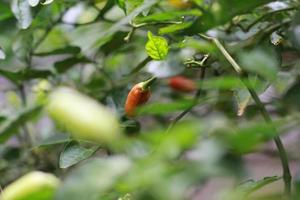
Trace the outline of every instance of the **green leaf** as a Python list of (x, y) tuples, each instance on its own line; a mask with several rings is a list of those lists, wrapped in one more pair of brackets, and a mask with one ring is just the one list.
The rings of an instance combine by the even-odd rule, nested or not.
[(5, 53), (1, 47), (0, 48), (0, 61), (2, 58), (2, 60), (6, 58), (6, 57)]
[(6, 116), (0, 115), (0, 124), (6, 120), (7, 119)]
[(126, 157), (114, 156), (105, 158), (91, 160), (84, 165), (78, 168), (68, 175), (61, 187), (58, 190), (57, 195), (55, 199), (60, 200), (72, 199), (73, 200), (93, 200), (106, 199), (100, 197), (108, 191), (115, 188), (114, 185), (119, 177), (127, 173), (131, 166), (131, 162)]
[(268, 80), (273, 80), (275, 79), (279, 69), (279, 64), (278, 59), (275, 53), (272, 49), (262, 49), (258, 48), (250, 51), (242, 52), (239, 54), (239, 58), (242, 69), (243, 68), (247, 71), (255, 73), (263, 77)]
[(109, 55), (107, 54), (112, 54), (112, 55), (117, 52), (121, 49), (124, 48), (126, 41), (125, 43), (124, 39), (127, 35), (127, 33), (125, 32), (118, 32), (113, 35), (113, 36), (109, 41), (105, 41), (106, 43), (100, 47), (100, 51), (104, 53), (102, 54)]
[(75, 55), (79, 53), (80, 53), (81, 49), (79, 47), (75, 46), (66, 46), (66, 47), (53, 50), (54, 51), (45, 52), (41, 52), (33, 54), (36, 56), (45, 56), (56, 55), (67, 54), (71, 54)]
[[(123, 18), (119, 21), (113, 25), (109, 28), (105, 29), (105, 31), (100, 32), (98, 36), (97, 37), (101, 39), (97, 39), (92, 46), (92, 47), (96, 48), (98, 48), (100, 47), (108, 41), (109, 38), (110, 40), (112, 35), (113, 35), (124, 27), (124, 25), (126, 25), (132, 21), (135, 17), (144, 11), (150, 8), (158, 2), (158, 0), (147, 0), (142, 4), (138, 3), (139, 7), (135, 8), (129, 15)], [(92, 48), (90, 47), (89, 48), (85, 48), (84, 50)], [(131, 1), (129, 2), (134, 2), (132, 1)]]
[(1, 2), (0, 5), (0, 21), (2, 21), (10, 18), (14, 16), (12, 12), (11, 11), (10, 7), (8, 6), (7, 5), (7, 4)]
[(174, 21), (174, 20), (178, 20), (182, 21), (183, 17), (186, 16), (201, 16), (202, 12), (196, 9), (190, 9), (192, 10), (174, 11), (162, 12), (154, 13), (154, 14), (143, 17), (139, 17), (135, 18), (134, 22), (137, 23), (145, 23), (158, 22), (162, 22), (164, 23), (171, 20)]
[(127, 120), (124, 122), (122, 122), (121, 126), (124, 130), (125, 133), (129, 135), (132, 135), (138, 133), (140, 130), (141, 126), (139, 122), (135, 120)]
[(48, 78), (46, 77), (50, 76), (54, 74), (50, 71), (48, 70), (42, 70), (30, 69), (26, 69), (21, 71), (22, 75), (19, 79), (24, 80), (28, 80), (40, 78)]
[(235, 97), (237, 101), (237, 108), (238, 106), (237, 116), (242, 116), (244, 114), (249, 102), (250, 102), (251, 98), (251, 96), (248, 90), (246, 89), (239, 89), (237, 90), (236, 90), (234, 94), (235, 94)]
[(229, 191), (222, 194), (221, 199), (230, 200), (238, 200), (245, 199), (250, 200), (254, 199), (259, 200), (257, 199), (264, 200), (281, 200), (282, 198), (282, 194), (277, 192), (273, 193), (275, 190), (271, 193), (262, 191), (263, 192), (259, 192), (252, 195), (252, 193), (264, 187), (265, 186), (281, 179), (281, 177), (275, 176), (271, 177), (266, 177), (262, 179), (257, 181), (251, 180), (245, 181), (247, 182), (242, 183), (234, 189), (230, 190)]
[(69, 142), (73, 141), (72, 140), (68, 134), (56, 134), (54, 135), (49, 137), (43, 140), (38, 144), (37, 144), (35, 148), (43, 147), (47, 147), (56, 145), (63, 144)]
[(118, 198), (118, 200), (132, 200), (132, 196), (128, 193), (123, 196)]
[[(244, 113), (249, 103), (252, 98), (250, 93), (249, 93), (248, 89), (244, 87), (245, 88), (238, 88), (234, 89), (234, 96), (237, 102), (237, 106), (238, 108), (237, 112), (237, 116), (242, 116)], [(254, 88), (258, 94), (260, 94), (266, 90), (269, 85), (269, 83), (265, 81), (262, 81), (257, 78), (257, 76), (256, 76), (252, 78), (252, 81), (250, 81), (250, 84), (256, 87), (254, 87)]]
[(194, 3), (199, 6), (202, 6), (204, 0), (193, 0)]
[(59, 162), (59, 167), (64, 169), (72, 166), (88, 158), (94, 154), (97, 150), (99, 148), (98, 146), (94, 146), (90, 148), (86, 148), (81, 146), (76, 142), (69, 142), (71, 143), (67, 144), (63, 151), (61, 152)]
[(178, 123), (172, 128), (168, 134), (163, 134), (166, 132), (160, 132), (160, 131), (149, 134), (142, 135), (142, 138), (149, 144), (151, 144), (153, 149), (155, 149), (153, 153), (157, 156), (162, 157), (175, 158), (179, 156), (184, 150), (189, 149), (196, 143), (201, 136), (202, 128), (201, 123), (196, 123), (188, 122), (186, 123)]
[(192, 22), (186, 22), (188, 23), (174, 24), (170, 25), (159, 29), (159, 34), (167, 34), (181, 31), (191, 26), (192, 24)]
[(149, 30), (148, 35), (148, 41), (145, 48), (147, 53), (152, 59), (157, 60), (164, 60), (168, 54), (169, 49), (167, 41), (165, 38), (158, 36), (154, 36)]
[(199, 40), (192, 37), (186, 37), (184, 41), (181, 43), (179, 45), (180, 48), (191, 48), (196, 50), (204, 54), (211, 53), (212, 55), (216, 53), (217, 51), (216, 47), (211, 42), (204, 40)]
[[(66, 31), (65, 31), (57, 26), (56, 26), (51, 29), (51, 30), (47, 35), (45, 39), (36, 47), (33, 47), (35, 51), (33, 52), (34, 54), (39, 53), (50, 52), (59, 49), (67, 48), (69, 45), (69, 40)], [(42, 20), (38, 23), (47, 23), (51, 24), (52, 22), (50, 21), (49, 23), (47, 19), (40, 19)], [(46, 27), (41, 27), (41, 29), (46, 29), (50, 26)], [(74, 45), (72, 46), (76, 46), (78, 45)], [(45, 31), (44, 34), (46, 34)], [(36, 18), (35, 21), (36, 23)]]
[(142, 5), (144, 1), (145, 0), (126, 0), (126, 9), (128, 13), (133, 12), (133, 10)]
[(244, 87), (240, 79), (240, 78), (232, 76), (220, 76), (222, 77), (212, 78), (208, 78), (201, 83), (200, 82), (199, 87), (206, 89), (220, 89), (220, 90), (224, 89), (224, 90), (240, 88), (244, 88)]
[(28, 59), (30, 55), (29, 55), (33, 46), (33, 42), (32, 42), (34, 39), (32, 32), (31, 33), (30, 29), (26, 29), (28, 30), (23, 30), (19, 31), (17, 36), (14, 40), (12, 48), (14, 52), (14, 56), (24, 63), (25, 64)]
[(286, 107), (290, 108), (292, 110), (297, 109), (295, 110), (300, 110), (300, 91), (300, 81), (298, 81), (292, 86), (291, 86), (285, 94), (283, 98), (283, 101)]
[[(227, 132), (222, 136), (225, 136), (224, 141), (226, 141), (230, 148), (234, 150), (235, 152), (243, 154), (249, 152), (253, 150), (260, 144), (275, 137), (276, 136), (276, 132), (273, 124), (260, 123), (256, 122), (258, 123), (248, 125), (245, 127), (240, 127), (242, 128), (237, 127), (234, 129)], [(276, 125), (278, 126), (282, 125), (282, 122), (277, 122)]]
[(273, 176), (271, 177), (265, 177), (261, 180), (256, 181), (252, 180), (249, 180), (241, 184), (238, 188), (238, 190), (242, 191), (245, 195), (248, 195), (260, 189), (265, 186), (281, 179), (281, 177), (277, 176)]
[(39, 70), (27, 68), (22, 70), (21, 70), (13, 72), (14, 71), (11, 71), (0, 69), (0, 74), (13, 82), (17, 83), (21, 83), (22, 81), (34, 79), (41, 78), (46, 78), (49, 76), (53, 75), (51, 71), (45, 70)]
[(289, 39), (292, 45), (295, 47), (299, 50), (300, 48), (300, 40), (299, 36), (300, 18), (300, 12), (297, 12), (293, 18), (292, 25), (289, 31)]
[(125, 0), (115, 0), (117, 5), (123, 10), (126, 15), (126, 4)]
[(82, 58), (73, 57), (60, 61), (59, 61), (54, 64), (54, 68), (55, 68), (57, 73), (63, 73), (65, 72), (76, 65), (82, 63), (90, 63), (91, 61), (86, 58)]
[[(219, 22), (220, 23), (224, 23), (231, 19), (234, 16), (250, 12), (255, 8), (257, 7), (265, 4), (272, 1), (273, 0), (242, 0), (244, 1), (236, 0), (219, 0), (218, 2), (214, 3), (216, 5), (213, 5), (212, 10), (213, 13), (216, 17)], [(215, 7), (219, 6), (218, 7), (218, 8)]]
[(163, 114), (170, 113), (178, 111), (181, 111), (188, 108), (192, 106), (194, 102), (192, 101), (177, 101), (177, 102), (159, 103), (157, 103), (147, 104), (138, 108), (138, 113), (139, 115), (152, 114), (156, 114), (158, 115)]
[(218, 1), (213, 1), (212, 4), (201, 17), (197, 18), (193, 23), (193, 25), (187, 30), (191, 34), (196, 34), (200, 32), (204, 32), (217, 26), (222, 25), (228, 22), (236, 16), (239, 15), (245, 14), (251, 12), (257, 7), (261, 6), (267, 3), (273, 1), (271, 0), (242, 0), (244, 1), (238, 0), (220, 0)]
[(41, 107), (40, 106), (36, 106), (34, 107), (28, 108), (20, 112), (18, 115), (11, 119), (6, 120), (6, 122), (1, 125), (0, 128), (0, 143), (2, 143), (6, 141), (13, 135), (17, 133), (19, 128), (34, 117), (41, 111)]
[(32, 21), (33, 18), (32, 17), (30, 5), (29, 6), (28, 0), (12, 0), (11, 6), (12, 8), (12, 10), (19, 23), (21, 28), (23, 29), (27, 29), (30, 25)]
[(294, 178), (294, 182), (295, 194), (295, 198), (298, 199), (300, 198), (300, 175), (299, 171), (298, 171)]

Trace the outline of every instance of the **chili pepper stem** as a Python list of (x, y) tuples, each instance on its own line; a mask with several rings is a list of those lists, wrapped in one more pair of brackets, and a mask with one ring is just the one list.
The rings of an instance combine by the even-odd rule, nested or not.
[(142, 82), (141, 86), (142, 90), (148, 90), (149, 87), (154, 83), (157, 78), (154, 76), (149, 79), (143, 82)]
[[(283, 170), (283, 179), (285, 186), (285, 191), (284, 191), (287, 198), (290, 198), (291, 194), (291, 176), (288, 157), (285, 149), (280, 138), (277, 133), (275, 137), (274, 136), (274, 140), (278, 150)], [(247, 73), (243, 71), (241, 67), (239, 65), (228, 52), (218, 39), (216, 38), (201, 34), (198, 34), (202, 37), (213, 42), (232, 66), (240, 78), (243, 78), (245, 75), (247, 79), (248, 77)], [(258, 106), (263, 117), (267, 123), (272, 123), (272, 121), (271, 117), (263, 104), (258, 96), (258, 95), (251, 85), (241, 79), (245, 86), (248, 90), (257, 106)], [(277, 131), (275, 127), (274, 126), (273, 128), (276, 133)]]

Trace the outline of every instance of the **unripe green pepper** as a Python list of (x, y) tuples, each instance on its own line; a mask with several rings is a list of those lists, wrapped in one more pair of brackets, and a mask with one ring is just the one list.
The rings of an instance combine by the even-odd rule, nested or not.
[(52, 200), (54, 197), (55, 192), (58, 187), (60, 183), (59, 179), (54, 176), (54, 175), (42, 172), (36, 171), (27, 174), (17, 180), (6, 187), (3, 191), (1, 196), (1, 200)]
[(106, 144), (114, 141), (120, 137), (120, 129), (119, 124), (117, 119), (111, 111), (107, 108), (91, 98), (80, 93), (73, 89), (65, 87), (61, 87), (52, 92), (49, 96), (47, 107), (47, 111), (53, 119), (65, 128), (75, 139), (82, 140), (90, 141), (90, 142)]

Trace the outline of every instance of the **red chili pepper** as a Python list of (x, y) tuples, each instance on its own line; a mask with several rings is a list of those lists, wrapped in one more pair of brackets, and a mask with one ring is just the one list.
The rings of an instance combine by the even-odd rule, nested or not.
[(169, 86), (173, 89), (177, 91), (184, 92), (192, 92), (196, 90), (197, 86), (195, 82), (194, 81), (183, 76), (176, 76), (169, 79)]
[(128, 94), (125, 105), (125, 111), (127, 116), (130, 117), (134, 117), (135, 113), (137, 107), (145, 103), (149, 100), (151, 94), (150, 91), (150, 86), (156, 78), (154, 77), (144, 82), (139, 83), (133, 86), (133, 87)]

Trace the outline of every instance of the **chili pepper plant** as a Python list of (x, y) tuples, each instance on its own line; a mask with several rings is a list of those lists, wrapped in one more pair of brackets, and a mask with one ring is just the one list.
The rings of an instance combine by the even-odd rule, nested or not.
[(5, 200), (196, 200), (204, 199), (209, 200), (300, 200), (300, 135), (300, 2), (296, 0), (85, 0), (0, 0), (0, 199)]

